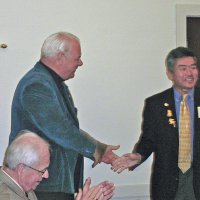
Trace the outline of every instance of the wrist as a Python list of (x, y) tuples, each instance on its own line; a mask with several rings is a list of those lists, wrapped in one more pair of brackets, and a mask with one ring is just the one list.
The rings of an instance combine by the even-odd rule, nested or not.
[(141, 154), (137, 153), (134, 154), (137, 156), (137, 165), (141, 163), (142, 162), (142, 158)]

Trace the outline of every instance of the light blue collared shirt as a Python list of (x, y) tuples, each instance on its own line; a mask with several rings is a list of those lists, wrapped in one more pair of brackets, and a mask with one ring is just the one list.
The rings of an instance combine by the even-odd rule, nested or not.
[[(194, 89), (192, 89), (188, 91), (187, 101), (187, 105), (189, 109), (190, 113), (191, 130), (191, 148), (192, 146), (191, 158), (193, 158), (193, 145), (194, 129)], [(176, 114), (178, 125), (179, 123), (179, 118), (180, 108), (180, 104), (182, 100), (182, 95), (174, 88), (173, 87), (174, 91), (174, 98), (175, 102)]]

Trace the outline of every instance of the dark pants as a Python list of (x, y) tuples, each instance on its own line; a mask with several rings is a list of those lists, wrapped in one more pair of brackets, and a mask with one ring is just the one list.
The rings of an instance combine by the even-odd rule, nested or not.
[(183, 174), (180, 170), (179, 175), (179, 182), (178, 189), (176, 195), (175, 200), (196, 200), (194, 193), (193, 184), (193, 172), (192, 168), (190, 169), (185, 173)]
[(38, 199), (39, 200), (74, 200), (74, 194), (70, 194), (59, 192), (39, 192), (35, 191), (36, 195)]

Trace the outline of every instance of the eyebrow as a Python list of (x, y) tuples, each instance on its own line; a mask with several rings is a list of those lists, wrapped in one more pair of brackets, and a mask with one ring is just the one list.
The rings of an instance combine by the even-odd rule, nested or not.
[(198, 64), (196, 63), (194, 63), (190, 65), (187, 65), (181, 64), (177, 66), (184, 67), (196, 65)]

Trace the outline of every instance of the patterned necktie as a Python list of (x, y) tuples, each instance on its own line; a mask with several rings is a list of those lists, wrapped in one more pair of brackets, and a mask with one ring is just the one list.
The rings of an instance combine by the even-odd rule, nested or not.
[(180, 110), (179, 127), (179, 152), (178, 165), (181, 171), (184, 173), (191, 167), (191, 137), (190, 118), (190, 114), (189, 109), (187, 105), (186, 101), (188, 94), (183, 94), (182, 99), (180, 106)]

